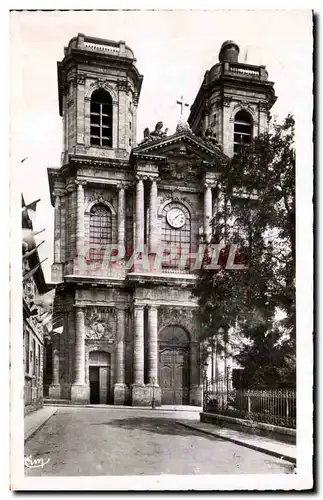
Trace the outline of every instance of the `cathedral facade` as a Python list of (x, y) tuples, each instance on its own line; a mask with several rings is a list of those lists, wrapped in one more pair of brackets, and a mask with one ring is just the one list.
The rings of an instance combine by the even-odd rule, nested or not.
[(174, 134), (168, 134), (159, 121), (153, 131), (145, 128), (143, 141), (136, 141), (137, 111), (143, 77), (137, 70), (134, 54), (125, 43), (79, 35), (71, 40), (58, 67), (59, 110), (63, 120), (63, 149), (60, 168), (48, 168), (51, 200), (55, 210), (54, 258), (51, 280), (55, 283), (54, 320), (64, 331), (53, 338), (50, 397), (81, 403), (148, 405), (154, 404), (202, 405), (202, 374), (200, 344), (201, 327), (196, 300), (191, 295), (201, 261), (201, 252), (211, 237), (211, 221), (219, 202), (216, 190), (219, 166), (234, 154), (237, 146), (250, 143), (252, 138), (266, 129), (269, 111), (276, 98), (265, 67), (238, 63), (239, 47), (230, 40), (221, 46), (218, 62), (207, 72), (191, 109), (188, 123), (181, 119)]

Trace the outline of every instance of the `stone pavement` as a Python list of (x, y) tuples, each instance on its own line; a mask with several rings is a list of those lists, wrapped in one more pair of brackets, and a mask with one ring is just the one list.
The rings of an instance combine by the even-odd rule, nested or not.
[[(175, 419), (181, 417), (177, 423), (181, 425), (231, 442), (290, 462), (296, 465), (296, 446), (288, 443), (283, 443), (268, 437), (260, 436), (217, 426), (213, 424), (203, 423), (198, 421), (198, 414), (202, 409), (198, 407), (184, 406), (165, 405), (154, 410), (160, 414), (166, 414), (169, 412), (180, 412), (177, 417), (173, 414)], [(26, 442), (59, 408), (56, 406), (46, 406), (31, 413), (25, 417), (25, 428), (24, 437)], [(144, 410), (152, 411), (151, 407), (140, 407), (105, 405), (87, 405), (80, 408), (88, 408), (116, 410), (131, 410), (134, 412)], [(59, 407), (71, 407), (69, 408), (81, 407), (78, 405), (65, 405), (63, 404)], [(186, 418), (190, 415), (190, 419)]]
[(47, 406), (34, 411), (27, 415), (24, 419), (24, 441), (28, 440), (29, 438), (33, 436), (38, 429), (57, 411), (57, 407)]
[(36, 468), (25, 465), (25, 476), (86, 476), (186, 474), (293, 474), (293, 464), (285, 460), (244, 447), (209, 433), (202, 432), (188, 426), (181, 426), (181, 422), (194, 425), (199, 423), (199, 414), (195, 411), (175, 411), (128, 409), (118, 409), (99, 406), (95, 408), (77, 407), (58, 407), (56, 411), (26, 443), (24, 454), (32, 460), (43, 460), (45, 465)]
[[(25, 417), (24, 422), (24, 441), (28, 440), (53, 414), (57, 411), (58, 407), (68, 407), (73, 408), (77, 407), (103, 409), (101, 408), (120, 410), (128, 409), (133, 410), (152, 410), (151, 407), (139, 407), (110, 405), (77, 405), (67, 404), (51, 405), (44, 403), (43, 407), (32, 412)], [(187, 412), (197, 414), (203, 409), (195, 406), (185, 406), (165, 405), (156, 409), (159, 413), (160, 411), (164, 412), (175, 411)]]
[(271, 455), (296, 464), (296, 446), (288, 443), (285, 443), (266, 437), (221, 427), (212, 424), (201, 422), (184, 422), (182, 421), (177, 424), (211, 435), (212, 435), (242, 446)]

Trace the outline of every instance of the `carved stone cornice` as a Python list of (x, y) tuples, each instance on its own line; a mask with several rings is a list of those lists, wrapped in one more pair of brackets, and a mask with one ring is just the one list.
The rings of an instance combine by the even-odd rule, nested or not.
[(118, 190), (122, 189), (126, 189), (130, 187), (131, 186), (131, 182), (129, 181), (122, 181), (118, 183), (117, 184), (116, 186)]
[(129, 81), (123, 80), (118, 80), (117, 85), (119, 91), (122, 91), (126, 93), (127, 95), (130, 90), (130, 86), (128, 82)]
[(260, 102), (258, 105), (259, 111), (262, 112), (268, 113), (269, 110), (268, 103), (264, 102)]
[(229, 107), (231, 104), (232, 100), (232, 96), (229, 96), (225, 95), (223, 96), (222, 97), (222, 101), (221, 99), (222, 103), (221, 101), (222, 106), (227, 107)]
[(149, 179), (149, 174), (137, 173), (135, 176), (135, 178), (136, 182), (141, 181), (145, 181)]
[(77, 188), (75, 181), (71, 182), (69, 182), (66, 186), (65, 188), (69, 193), (74, 192)]
[(86, 186), (87, 184), (87, 180), (83, 179), (77, 179), (76, 178), (75, 183), (78, 187), (79, 185), (82, 186)]
[(85, 84), (86, 76), (86, 75), (78, 73), (75, 78), (76, 82), (76, 84), (84, 85)]
[(53, 196), (56, 197), (61, 197), (65, 195), (66, 194), (66, 190), (62, 188), (55, 188), (53, 191)]
[(216, 185), (216, 181), (210, 180), (204, 180), (202, 184), (203, 187), (206, 188), (214, 188)]

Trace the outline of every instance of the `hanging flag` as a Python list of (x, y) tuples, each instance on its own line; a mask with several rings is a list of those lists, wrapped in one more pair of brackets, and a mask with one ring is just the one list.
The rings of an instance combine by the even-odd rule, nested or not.
[[(25, 259), (27, 259), (36, 252), (38, 248), (41, 244), (45, 242), (45, 240), (42, 241), (42, 242), (38, 244), (35, 248), (28, 252), (24, 253), (22, 258)], [(22, 243), (27, 243), (25, 242), (24, 242)]]
[(52, 331), (55, 333), (62, 334), (63, 330), (63, 327), (57, 327), (59, 328), (54, 328)]
[(23, 275), (23, 282), (27, 280), (34, 275), (34, 274), (41, 265), (42, 263), (48, 259), (48, 257), (47, 257), (42, 261), (34, 268)]
[(45, 313), (47, 314), (45, 318), (41, 320), (41, 324), (42, 326), (46, 326), (50, 321), (52, 317), (51, 313)]
[(36, 211), (36, 206), (39, 201), (41, 201), (41, 199), (38, 199), (26, 205), (23, 205), (22, 207), (22, 211), (27, 210), (27, 211), (29, 210)]

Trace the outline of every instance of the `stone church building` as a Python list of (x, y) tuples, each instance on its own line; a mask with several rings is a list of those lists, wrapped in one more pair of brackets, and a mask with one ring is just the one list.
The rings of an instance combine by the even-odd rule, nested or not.
[(63, 125), (63, 149), (60, 168), (48, 168), (51, 202), (55, 209), (54, 260), (51, 279), (56, 285), (53, 319), (63, 327), (63, 333), (53, 338), (51, 376), (49, 397), (82, 403), (150, 405), (153, 397), (156, 404), (202, 405), (202, 370), (200, 358), (200, 328), (197, 301), (191, 297), (191, 290), (198, 276), (189, 254), (197, 254), (200, 245), (209, 241), (211, 234), (210, 222), (218, 203), (216, 187), (219, 165), (234, 154), (240, 144), (247, 144), (266, 129), (269, 111), (276, 99), (272, 83), (264, 66), (256, 66), (238, 62), (239, 48), (233, 41), (224, 42), (219, 53), (219, 60), (205, 75), (190, 112), (188, 123), (181, 118), (174, 133), (169, 135), (160, 121), (152, 132), (145, 128), (143, 139), (137, 140), (137, 111), (143, 78), (137, 68), (134, 53), (123, 41), (116, 42), (77, 34), (64, 50), (64, 58), (58, 65), (58, 87), (59, 111)]

